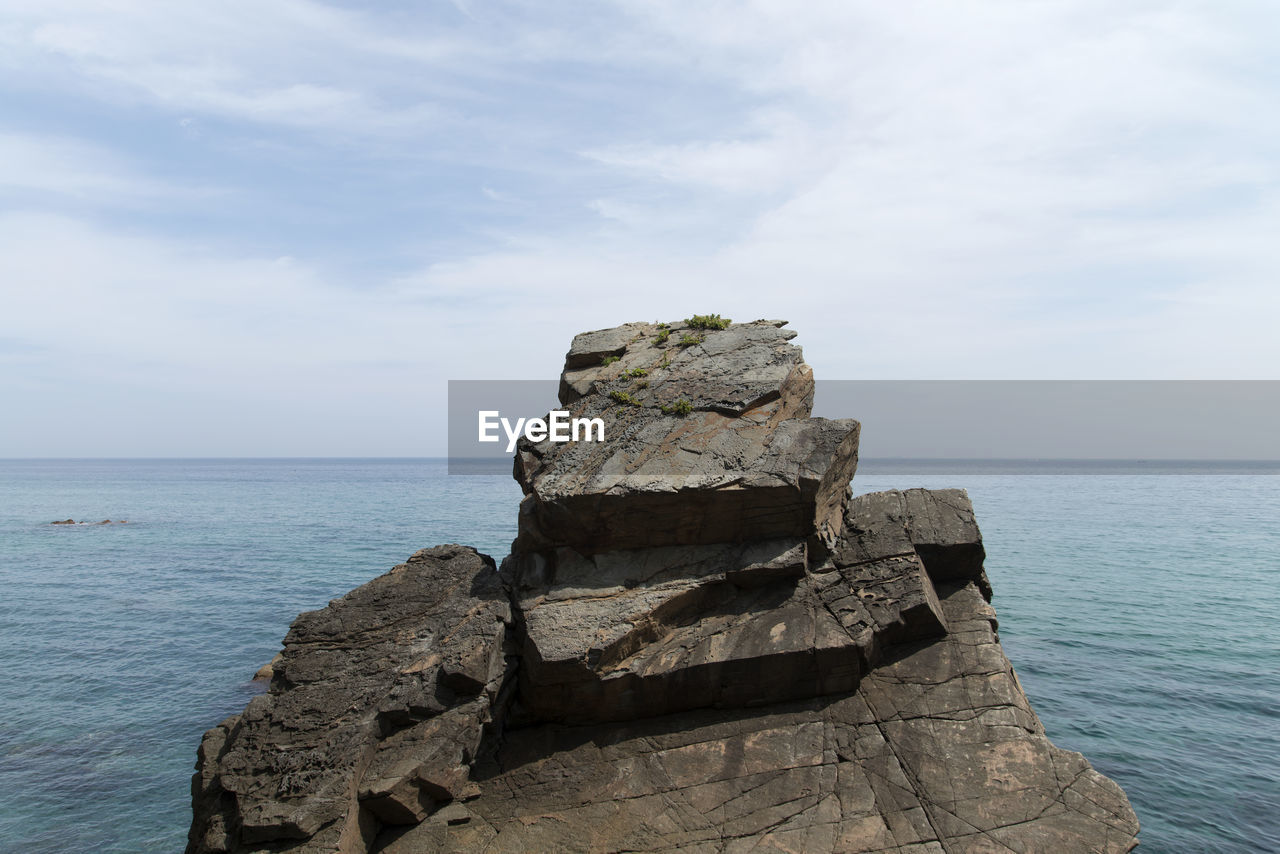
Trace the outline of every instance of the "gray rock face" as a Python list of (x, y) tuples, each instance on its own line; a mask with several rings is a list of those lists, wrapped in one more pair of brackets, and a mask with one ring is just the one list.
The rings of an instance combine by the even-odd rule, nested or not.
[(859, 651), (829, 612), (820, 607), (813, 586), (805, 581), (805, 543), (798, 540), (775, 540), (741, 544), (675, 547), (603, 553), (585, 559), (568, 549), (557, 550), (555, 582), (542, 585), (519, 583), (518, 607), (524, 622), (524, 655), (520, 672), (521, 696), (528, 713), (539, 719), (579, 721), (632, 719), (705, 706), (740, 706), (758, 703), (763, 685), (768, 696), (812, 696), (823, 685), (853, 687), (860, 671)]
[(834, 561), (846, 567), (878, 559), (885, 555), (915, 554), (926, 566), (931, 577), (940, 580), (966, 579), (974, 581), (989, 601), (992, 593), (983, 568), (985, 551), (968, 496), (963, 490), (952, 489), (940, 490), (911, 489), (903, 491), (890, 491), (855, 497), (849, 505), (842, 536), (834, 552)]
[[(668, 325), (633, 323), (616, 328), (585, 333), (574, 337), (561, 378), (560, 402), (566, 406), (587, 395), (620, 391), (645, 392), (636, 396), (660, 405), (687, 399), (695, 410), (715, 410), (735, 417), (784, 397), (807, 414), (812, 402), (813, 384), (811, 371), (804, 366), (800, 348), (787, 344), (797, 333), (782, 328), (786, 321), (755, 321), (719, 330), (693, 329), (682, 323)], [(647, 381), (647, 388), (637, 388), (637, 380)]]
[(939, 599), (952, 632), (943, 639), (902, 645), (888, 662), (867, 673), (856, 690), (753, 708), (711, 709), (626, 723), (579, 726), (548, 724), (511, 731), (497, 761), (480, 769), (480, 795), (405, 831), (384, 834), (385, 854), (418, 854), (437, 851), (690, 852), (1058, 852), (1127, 851), (1134, 845), (1137, 823), (1122, 792), (1078, 755), (1049, 744), (996, 640), (990, 607), (973, 583), (946, 582)]
[(437, 547), (294, 624), (266, 695), (204, 737), (195, 778), (190, 853), (255, 851), (426, 852), (741, 852), (752, 851), (937, 852), (1124, 852), (1136, 845), (1137, 821), (1120, 787), (1048, 740), (999, 644), (980, 531), (963, 490), (894, 490), (850, 498), (847, 484), (856, 464), (857, 422), (809, 419), (813, 378), (779, 322), (758, 322), (711, 331), (637, 323), (575, 337), (562, 377), (561, 398), (574, 412), (607, 419), (606, 444), (520, 444), (515, 475), (526, 491), (514, 548), (497, 573), (490, 559), (458, 546)]
[(229, 852), (268, 850), (365, 852), (380, 825), (418, 822), (438, 804), (470, 794), (469, 768), (505, 676), (504, 641), (511, 608), (490, 559), (464, 546), (440, 546), (415, 553), (407, 562), (317, 611), (301, 614), (288, 633), (268, 693), (254, 699), (243, 712), (205, 734), (193, 783), (194, 819), (188, 852)]
[(528, 496), (522, 504), (516, 552), (570, 545), (581, 552), (737, 541), (756, 538), (805, 537), (816, 531), (832, 537), (857, 463), (858, 422), (809, 418), (813, 393), (812, 373), (779, 321), (759, 321), (719, 330), (660, 329), (653, 324), (632, 324), (576, 337), (561, 378), (561, 400), (574, 418), (601, 418), (606, 426), (604, 443), (519, 443), (514, 473)]
[[(945, 620), (927, 570), (902, 526), (902, 539), (878, 558), (847, 560), (856, 548), (841, 534), (829, 559), (811, 569), (805, 541), (790, 539), (607, 552), (585, 557), (565, 547), (550, 553), (515, 555), (503, 565), (523, 620), (524, 655), (520, 675), (523, 702), (535, 718), (562, 721), (624, 720), (707, 706), (735, 707), (852, 690), (865, 672), (880, 661), (881, 651), (893, 643), (946, 634)], [(846, 514), (869, 513), (887, 520), (901, 498), (901, 492), (856, 498)], [(881, 522), (867, 535), (883, 540), (899, 529), (893, 521)], [(980, 543), (977, 526), (970, 526), (970, 537)], [(958, 492), (953, 500), (967, 502), (967, 496)]]

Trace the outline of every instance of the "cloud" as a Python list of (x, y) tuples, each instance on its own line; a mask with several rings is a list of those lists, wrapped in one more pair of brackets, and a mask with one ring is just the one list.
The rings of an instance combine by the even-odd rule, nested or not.
[(238, 257), (190, 243), (135, 235), (60, 216), (22, 214), (0, 217), (0, 248), (7, 260), (4, 336), (36, 342), (57, 342), (62, 359), (81, 361), (81, 370), (95, 375), (120, 367), (155, 366), (169, 378), (189, 371), (221, 373), (227, 382), (243, 381), (269, 365), (272, 371), (323, 370), (337, 364), (432, 354), (422, 339), (405, 334), (412, 326), (400, 319), (394, 299), (334, 286), (322, 273), (291, 258)]
[[(458, 49), (472, 50), (451, 39), (407, 38), (369, 28), (370, 18), (319, 3), (291, 0), (266, 5), (243, 2), (189, 6), (143, 0), (104, 6), (64, 0), (11, 4), (0, 37), (10, 72), (79, 94), (85, 91), (119, 102), (137, 102), (232, 119), (303, 128), (340, 130), (365, 137), (426, 121), (433, 115), (428, 99), (433, 88), (425, 72)], [(396, 73), (410, 74), (416, 71), (420, 77), (397, 98), (390, 76)]]
[(1, 455), (371, 454), (428, 455), (443, 446), (443, 399), (446, 380), (467, 361), (480, 372), (499, 370), (477, 345), (487, 334), (484, 324), (467, 321), (465, 306), (442, 307), (409, 299), (389, 288), (361, 291), (295, 259), (237, 256), (188, 242), (137, 235), (61, 216), (21, 214), (0, 217), (0, 250), (6, 270), (0, 301), (0, 383), (8, 414), (0, 428)]
[[(46, 97), (65, 112), (52, 117), (33, 109), (25, 130), (0, 135), (0, 185), (9, 208), (0, 235), (7, 266), (0, 331), (30, 401), (47, 400), (70, 374), (124, 388), (138, 413), (154, 411), (166, 388), (197, 380), (212, 401), (267, 408), (322, 453), (326, 443), (376, 434), (347, 412), (401, 412), (394, 453), (409, 453), (432, 416), (427, 401), (446, 378), (537, 378), (555, 374), (572, 333), (631, 320), (716, 312), (739, 319), (788, 317), (821, 378), (1265, 378), (1280, 364), (1274, 225), (1280, 210), (1273, 48), (1257, 11), (1247, 5), (1147, 0), (1139, 3), (833, 2), (466, 4), (403, 12), (303, 2), (186, 6), (134, 0), (111, 9), (57, 0), (14, 5), (0, 37), (9, 90)], [(82, 105), (140, 122), (133, 136), (80, 117)], [(213, 181), (227, 190), (216, 225), (199, 193)], [(211, 444), (252, 450), (255, 434), (247, 429)], [(162, 121), (186, 147), (145, 135)], [(159, 211), (152, 219), (107, 216), (113, 208)]]
[[(751, 142), (749, 127), (726, 127), (722, 136), (666, 145), (620, 147), (601, 159), (681, 189), (700, 182), (718, 190), (769, 187), (776, 196), (727, 199), (715, 213), (740, 227), (701, 259), (707, 281), (732, 281), (732, 294), (805, 294), (801, 318), (811, 352), (850, 376), (1264, 376), (1277, 355), (1260, 317), (1276, 319), (1264, 272), (1280, 259), (1267, 244), (1277, 183), (1277, 162), (1267, 143), (1280, 128), (1267, 104), (1276, 94), (1264, 79), (1240, 72), (1271, 52), (1238, 16), (1196, 3), (1104, 4), (809, 4), (802, 15), (786, 4), (758, 2), (731, 8), (650, 3), (644, 16), (705, 72), (730, 78), (766, 105), (786, 104), (784, 130)], [(1219, 311), (1200, 313), (1195, 335), (1178, 307), (1211, 286), (1228, 295)], [(626, 201), (626, 196), (597, 202), (602, 211)]]
[(34, 201), (59, 200), (63, 202), (135, 207), (175, 201), (199, 201), (226, 194), (222, 188), (206, 186), (181, 186), (153, 178), (129, 160), (92, 143), (67, 136), (0, 131), (0, 199)]
[(702, 140), (678, 144), (633, 143), (583, 152), (583, 156), (608, 166), (643, 174), (647, 173), (666, 182), (734, 194), (763, 195), (791, 192), (831, 166), (835, 159), (832, 142), (823, 127), (804, 124), (786, 113), (753, 116), (749, 124), (758, 132), (741, 138)]

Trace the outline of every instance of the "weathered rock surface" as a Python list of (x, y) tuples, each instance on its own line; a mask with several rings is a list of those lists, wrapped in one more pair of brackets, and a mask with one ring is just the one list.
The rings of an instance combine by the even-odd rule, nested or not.
[(896, 648), (892, 658), (866, 675), (855, 691), (749, 709), (711, 709), (626, 723), (584, 726), (542, 725), (509, 732), (497, 760), (479, 769), (481, 795), (436, 814), (414, 828), (382, 835), (382, 854), (417, 854), (440, 851), (675, 852), (1062, 852), (1127, 851), (1133, 846), (1137, 823), (1122, 792), (1077, 754), (1055, 748), (1045, 736), (996, 640), (991, 609), (974, 583), (946, 582), (940, 600), (952, 632), (943, 640), (915, 642)]
[(1120, 787), (1047, 739), (999, 644), (981, 534), (963, 490), (895, 490), (850, 498), (848, 483), (856, 464), (857, 422), (809, 419), (813, 379), (781, 323), (760, 321), (713, 331), (639, 323), (577, 336), (566, 359), (560, 397), (575, 414), (605, 418), (607, 443), (520, 444), (514, 473), (526, 491), (517, 541), (499, 573), (488, 558), (459, 546), (436, 547), (294, 624), (266, 695), (207, 734), (199, 752), (190, 852), (293, 851), (385, 852), (921, 852), (1124, 852), (1136, 845), (1137, 821)]
[[(813, 394), (813, 375), (779, 321), (759, 321), (726, 329), (691, 331), (679, 324), (666, 331), (653, 324), (632, 324), (577, 336), (561, 379), (561, 402), (575, 418), (603, 418), (606, 443), (519, 443), (514, 473), (528, 495), (521, 507), (516, 552), (569, 545), (583, 552), (780, 537), (806, 537), (815, 531), (832, 537), (856, 462), (858, 422), (809, 418)], [(671, 411), (683, 402), (687, 415)]]
[(910, 489), (903, 491), (894, 490), (855, 497), (849, 504), (842, 533), (833, 555), (834, 563), (848, 567), (893, 556), (915, 554), (927, 568), (929, 575), (936, 580), (973, 580), (989, 601), (991, 589), (983, 568), (985, 552), (969, 498), (963, 490), (953, 489), (936, 490)]
[[(585, 557), (566, 547), (542, 554), (515, 555), (503, 565), (523, 620), (522, 698), (527, 710), (539, 719), (567, 721), (620, 720), (706, 706), (738, 707), (852, 690), (889, 644), (946, 634), (946, 623), (925, 564), (915, 551), (902, 493), (893, 492), (855, 498), (846, 513), (845, 531), (836, 541), (830, 557), (811, 570), (805, 541), (794, 539), (607, 552)], [(943, 554), (982, 545), (970, 512), (968, 529), (956, 528)], [(968, 507), (968, 497), (961, 491), (949, 491), (947, 507)], [(912, 499), (926, 508), (934, 503), (928, 493)], [(972, 577), (985, 581), (978, 563)]]
[(524, 622), (521, 696), (527, 712), (537, 719), (580, 721), (633, 719), (704, 706), (750, 706), (767, 697), (811, 696), (825, 690), (852, 689), (861, 670), (859, 650), (832, 615), (821, 607), (814, 586), (805, 579), (805, 543), (798, 540), (772, 540), (741, 544), (671, 547), (580, 556), (568, 549), (557, 550), (555, 583), (541, 587), (515, 581), (521, 592), (517, 605)]
[(469, 767), (505, 677), (504, 639), (511, 612), (491, 559), (463, 546), (440, 546), (415, 553), (408, 561), (320, 610), (301, 614), (287, 635), (268, 693), (253, 699), (244, 712), (208, 731), (200, 748), (198, 772), (192, 782), (195, 814), (188, 851), (366, 851), (380, 825), (419, 821), (438, 804), (470, 794)]

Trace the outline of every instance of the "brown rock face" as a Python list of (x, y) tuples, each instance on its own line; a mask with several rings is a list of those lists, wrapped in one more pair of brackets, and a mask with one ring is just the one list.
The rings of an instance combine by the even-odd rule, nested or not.
[(205, 736), (193, 785), (195, 814), (188, 851), (495, 852), (746, 852), (1124, 852), (1136, 845), (1137, 821), (1122, 791), (1080, 757), (1050, 744), (999, 644), (981, 537), (968, 497), (962, 490), (883, 492), (850, 498), (847, 485), (856, 464), (857, 422), (811, 419), (812, 377), (780, 323), (762, 321), (714, 331), (638, 323), (577, 336), (567, 357), (560, 397), (575, 414), (606, 419), (606, 443), (520, 444), (515, 475), (526, 490), (518, 537), (499, 573), (488, 558), (459, 546), (436, 547), (294, 624), (267, 694)]

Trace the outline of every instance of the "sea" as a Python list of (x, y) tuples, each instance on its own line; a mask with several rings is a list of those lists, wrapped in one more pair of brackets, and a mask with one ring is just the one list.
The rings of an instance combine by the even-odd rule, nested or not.
[[(180, 852), (190, 823), (190, 778), (201, 733), (240, 709), (260, 689), (250, 677), (277, 652), (291, 620), (391, 568), (422, 547), (453, 542), (472, 545), (500, 560), (514, 536), (519, 489), (508, 474), (452, 476), (442, 459), (112, 460), (0, 460), (0, 852)], [(1141, 822), (1143, 852), (1280, 852), (1280, 464), (1220, 463), (865, 460), (853, 482), (854, 493), (918, 486), (967, 488), (983, 532), (1003, 645), (1050, 737), (1059, 746), (1080, 752), (1127, 791)], [(51, 525), (69, 518), (102, 524)]]

